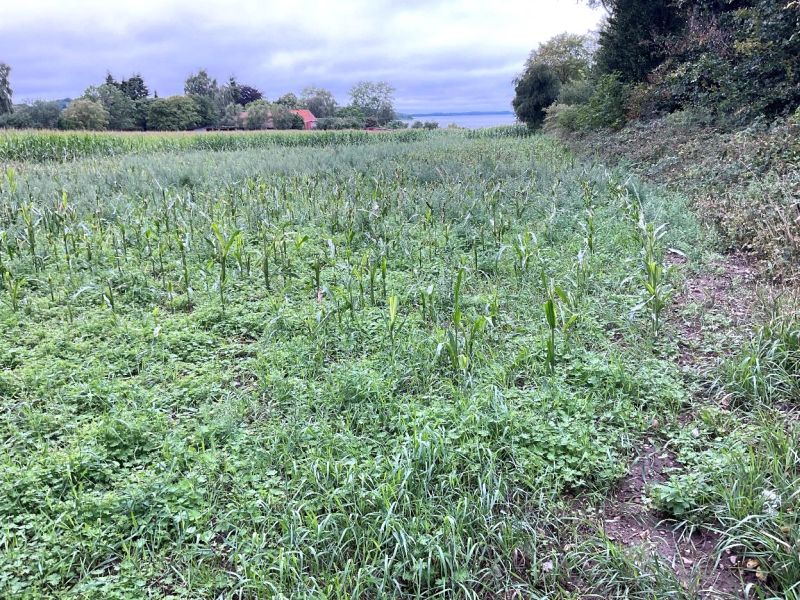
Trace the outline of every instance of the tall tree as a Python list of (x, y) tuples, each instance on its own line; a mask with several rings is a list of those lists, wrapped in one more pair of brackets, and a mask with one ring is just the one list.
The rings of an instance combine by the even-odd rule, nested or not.
[(255, 101), (263, 99), (263, 93), (254, 87), (247, 85), (242, 85), (238, 87), (237, 94), (235, 101), (238, 104), (245, 106)]
[(634, 82), (643, 81), (651, 70), (658, 66), (667, 56), (666, 45), (667, 39), (682, 28), (684, 20), (674, 1), (670, 0), (602, 0), (602, 2), (593, 1), (592, 4), (602, 4), (610, 13), (600, 32), (597, 65), (602, 73), (618, 73), (624, 82)]
[(301, 103), (307, 107), (316, 117), (320, 118), (333, 117), (336, 113), (337, 103), (332, 93), (327, 89), (310, 86), (303, 90), (301, 96)]
[(210, 77), (205, 69), (201, 69), (195, 74), (190, 75), (186, 80), (184, 88), (185, 94), (195, 101), (200, 117), (199, 125), (204, 126), (212, 126), (218, 123), (225, 105), (220, 94), (220, 90), (216, 80)]
[(394, 119), (395, 114), (394, 107), (394, 94), (395, 90), (389, 83), (382, 81), (375, 82), (367, 81), (361, 81), (353, 86), (350, 91), (351, 102), (353, 106), (358, 107), (367, 118), (371, 117), (377, 120), (378, 124), (384, 124)]
[(527, 68), (515, 81), (515, 96), (512, 102), (513, 107), (519, 120), (525, 123), (531, 128), (539, 127), (543, 123), (545, 116), (545, 111), (558, 97), (561, 85), (559, 78), (548, 64), (534, 63)]
[(285, 107), (289, 109), (295, 109), (299, 106), (299, 101), (295, 93), (289, 92), (278, 98), (275, 102), (277, 104)]
[(0, 63), (0, 114), (13, 112), (13, 107), (12, 98), (13, 94), (9, 79), (11, 69), (6, 63)]
[(549, 66), (558, 77), (562, 83), (583, 79), (588, 76), (593, 64), (596, 42), (592, 36), (573, 34), (565, 32), (554, 37), (543, 43), (536, 49), (531, 52), (526, 64), (526, 69), (537, 63)]
[(109, 113), (100, 102), (83, 98), (72, 101), (62, 113), (62, 118), (65, 128), (70, 129), (97, 130), (105, 130), (109, 122)]
[(87, 88), (82, 98), (101, 103), (108, 113), (108, 119), (107, 128), (114, 130), (133, 130), (136, 126), (136, 111), (135, 102), (124, 93), (118, 86), (111, 84), (104, 84), (100, 86)]
[(155, 99), (148, 105), (147, 126), (148, 130), (157, 130), (178, 131), (191, 129), (197, 126), (201, 117), (197, 110), (197, 106), (193, 99), (185, 96), (171, 96), (173, 97)]
[(127, 79), (121, 81), (119, 85), (120, 90), (132, 100), (140, 100), (148, 97), (149, 91), (142, 77), (138, 72)]

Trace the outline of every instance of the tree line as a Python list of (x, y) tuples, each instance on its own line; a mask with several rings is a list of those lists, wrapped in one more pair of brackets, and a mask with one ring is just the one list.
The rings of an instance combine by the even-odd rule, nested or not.
[(288, 92), (273, 101), (268, 101), (257, 87), (239, 82), (234, 76), (220, 85), (204, 68), (190, 75), (184, 83), (184, 94), (161, 98), (156, 92), (152, 95), (141, 74), (135, 74), (125, 79), (117, 80), (109, 73), (102, 83), (88, 87), (79, 98), (49, 101), (38, 100), (28, 104), (13, 104), (9, 66), (0, 62), (0, 127), (135, 131), (184, 131), (198, 128), (277, 129), (303, 129), (303, 119), (291, 111), (302, 108), (308, 109), (316, 116), (318, 129), (337, 129), (375, 127), (406, 127), (402, 121), (398, 121), (394, 106), (394, 88), (386, 82), (360, 81), (349, 92), (349, 104), (341, 107), (330, 90), (319, 87), (306, 87), (299, 96)]
[(687, 119), (714, 126), (735, 127), (800, 113), (800, 0), (589, 0), (592, 5), (603, 5), (609, 15), (596, 35), (561, 34), (532, 50), (524, 69), (516, 79), (513, 106), (519, 119), (534, 129), (544, 125), (556, 130), (578, 131), (603, 128), (618, 129), (629, 121), (656, 117), (681, 111)]

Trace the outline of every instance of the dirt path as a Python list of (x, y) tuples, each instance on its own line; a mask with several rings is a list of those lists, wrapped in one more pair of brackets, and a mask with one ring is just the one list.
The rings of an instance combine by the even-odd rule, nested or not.
[[(668, 480), (670, 470), (681, 466), (674, 454), (664, 446), (664, 441), (654, 434), (644, 445), (625, 476), (603, 508), (603, 529), (608, 538), (627, 547), (637, 547), (659, 558), (672, 569), (677, 579), (701, 599), (744, 598), (744, 585), (750, 581), (742, 578), (735, 555), (717, 556), (718, 534), (704, 528), (686, 529), (660, 515), (647, 501), (647, 487)], [(669, 317), (680, 341), (677, 361), (689, 378), (700, 382), (700, 394), (697, 398), (697, 405), (715, 401), (724, 409), (728, 408), (725, 399), (707, 397), (711, 374), (725, 356), (734, 351), (741, 336), (750, 327), (755, 305), (755, 271), (744, 255), (732, 255), (717, 260), (701, 273), (689, 275), (673, 301), (673, 307), (689, 307), (688, 311), (674, 308)], [(668, 255), (668, 264), (684, 268), (685, 260), (682, 256)], [(693, 416), (693, 405), (681, 417), (681, 421), (690, 422)]]

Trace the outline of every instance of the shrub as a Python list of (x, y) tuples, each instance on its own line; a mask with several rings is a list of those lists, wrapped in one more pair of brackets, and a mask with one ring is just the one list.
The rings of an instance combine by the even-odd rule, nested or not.
[(567, 105), (585, 104), (589, 102), (594, 91), (594, 86), (592, 82), (588, 80), (574, 80), (562, 85), (557, 102), (558, 104)]
[(152, 130), (173, 131), (187, 130), (196, 127), (200, 120), (200, 116), (195, 101), (185, 96), (174, 96), (172, 97), (155, 99), (149, 107), (147, 122), (148, 129)]
[(6, 113), (0, 117), (0, 127), (21, 128), (54, 129), (58, 127), (59, 121), (61, 114), (61, 109), (58, 102), (52, 101), (36, 101), (29, 105), (15, 105), (13, 113)]
[(69, 129), (100, 130), (104, 130), (108, 127), (109, 121), (109, 112), (98, 102), (85, 99), (79, 99), (72, 102), (62, 113), (62, 121), (64, 128)]
[(585, 107), (558, 103), (552, 105), (547, 109), (544, 124), (544, 130), (548, 133), (556, 134), (571, 133), (581, 130), (582, 115), (585, 111)]
[(602, 128), (617, 129), (621, 128), (625, 122), (625, 108), (629, 90), (627, 86), (623, 83), (617, 74), (602, 76), (598, 81), (594, 91), (588, 103), (582, 111), (580, 118), (582, 129), (598, 129)]

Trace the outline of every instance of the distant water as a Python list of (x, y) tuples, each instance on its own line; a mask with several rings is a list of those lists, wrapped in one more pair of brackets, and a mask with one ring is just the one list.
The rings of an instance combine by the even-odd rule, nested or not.
[(453, 123), (461, 127), (469, 129), (474, 129), (499, 126), (504, 125), (513, 125), (516, 121), (516, 116), (512, 113), (506, 114), (468, 115), (440, 115), (422, 116), (403, 121), (411, 125), (415, 121), (427, 122), (432, 121), (438, 122), (440, 128), (444, 128)]

